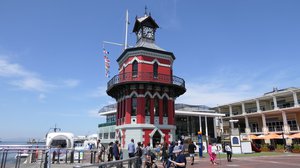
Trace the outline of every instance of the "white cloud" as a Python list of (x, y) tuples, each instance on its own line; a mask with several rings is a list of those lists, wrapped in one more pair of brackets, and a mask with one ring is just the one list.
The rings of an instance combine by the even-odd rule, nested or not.
[(0, 77), (10, 78), (12, 80), (8, 83), (20, 89), (32, 91), (44, 92), (48, 92), (50, 90), (54, 88), (65, 87), (73, 88), (79, 85), (80, 81), (75, 79), (70, 79), (64, 80), (60, 82), (56, 82), (59, 84), (53, 84), (52, 82), (46, 81), (40, 78), (37, 73), (29, 71), (19, 64), (10, 62), (6, 59), (0, 57)]
[(11, 63), (6, 60), (2, 58), (0, 58), (0, 76), (7, 77), (27, 77), (34, 76), (34, 73), (30, 72), (26, 70), (21, 66), (19, 64), (15, 64)]
[(70, 79), (63, 81), (63, 82), (66, 87), (68, 87), (73, 88), (79, 85), (80, 81), (75, 79)]
[(32, 77), (27, 77), (20, 80), (16, 80), (10, 83), (11, 84), (15, 86), (16, 86), (21, 89), (35, 91), (46, 92), (51, 88), (55, 87), (55, 86), (44, 81), (38, 78)]

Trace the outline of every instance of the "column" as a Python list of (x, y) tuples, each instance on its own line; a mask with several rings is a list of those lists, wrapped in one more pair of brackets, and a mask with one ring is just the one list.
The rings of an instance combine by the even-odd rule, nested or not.
[(256, 100), (257, 112), (260, 112), (261, 111), (260, 106), (259, 100), (257, 98)]
[(242, 114), (246, 114), (245, 107), (245, 103), (242, 103)]
[(199, 129), (201, 133), (202, 131), (202, 126), (201, 115), (199, 115)]
[(262, 114), (262, 121), (263, 125), (262, 130), (264, 134), (268, 134), (268, 129), (266, 125), (266, 123), (265, 114)]
[(278, 108), (277, 104), (277, 100), (275, 96), (273, 96), (274, 110), (277, 110)]
[(206, 138), (207, 146), (208, 144), (208, 133), (207, 120), (207, 116), (205, 116), (205, 128), (206, 134), (205, 132)]
[(283, 131), (285, 134), (289, 134), (290, 131), (290, 127), (287, 122), (286, 112), (284, 111), (282, 111), (283, 126)]
[(245, 130), (246, 134), (249, 134), (251, 131), (249, 126), (248, 117), (249, 116), (245, 116), (245, 128), (246, 126)]
[[(218, 122), (218, 128), (220, 132), (220, 123), (217, 121), (217, 118), (218, 117), (214, 117), (213, 119), (214, 125), (215, 126), (217, 125), (217, 122)], [(214, 133), (215, 137), (213, 138), (218, 138), (216, 137), (220, 135), (217, 135), (217, 132), (216, 127), (215, 127), (214, 128)]]
[(295, 92), (293, 92), (294, 106), (295, 107), (299, 107), (299, 105), (297, 97), (297, 93)]
[[(229, 105), (229, 110), (230, 118), (232, 115), (232, 107), (233, 106)], [(231, 121), (230, 123), (231, 129), (235, 128), (234, 127), (234, 125)]]
[(187, 123), (187, 134), (189, 137), (190, 133), (190, 125), (189, 116), (186, 117)]

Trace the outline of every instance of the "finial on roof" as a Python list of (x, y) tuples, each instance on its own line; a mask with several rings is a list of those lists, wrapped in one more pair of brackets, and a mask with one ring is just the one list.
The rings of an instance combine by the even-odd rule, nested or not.
[(147, 10), (147, 6), (145, 6), (145, 16), (148, 16)]

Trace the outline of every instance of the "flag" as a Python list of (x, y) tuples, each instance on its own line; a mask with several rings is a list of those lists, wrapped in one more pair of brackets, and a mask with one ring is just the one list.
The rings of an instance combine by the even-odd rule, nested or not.
[(109, 54), (109, 52), (104, 49), (103, 50), (104, 55), (105, 54)]
[(108, 79), (109, 77), (110, 62), (109, 57), (107, 55), (110, 53), (104, 49), (103, 50), (104, 57), (105, 69), (105, 75)]

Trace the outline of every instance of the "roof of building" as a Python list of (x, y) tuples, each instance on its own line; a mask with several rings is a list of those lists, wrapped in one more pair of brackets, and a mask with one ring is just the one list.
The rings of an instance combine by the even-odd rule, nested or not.
[[(178, 115), (189, 115), (191, 116), (196, 115), (194, 116), (199, 115), (214, 116), (216, 115), (215, 110), (205, 105), (192, 105), (184, 104), (178, 103), (180, 104), (175, 104), (175, 113)], [(117, 105), (118, 104), (113, 104), (105, 106), (99, 110), (99, 114), (102, 115), (107, 115), (116, 113)]]
[(293, 93), (291, 92), (295, 92), (299, 93), (300, 92), (300, 88), (298, 87), (290, 87), (282, 89), (273, 88), (273, 91), (264, 93), (263, 95), (258, 97), (247, 99), (242, 100), (238, 101), (225, 104), (217, 106), (219, 107), (231, 105), (237, 104), (241, 104), (243, 102), (248, 102), (258, 100), (263, 100), (269, 98), (273, 96), (283, 96)]

